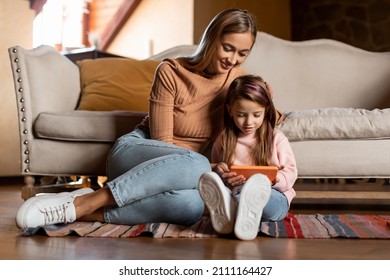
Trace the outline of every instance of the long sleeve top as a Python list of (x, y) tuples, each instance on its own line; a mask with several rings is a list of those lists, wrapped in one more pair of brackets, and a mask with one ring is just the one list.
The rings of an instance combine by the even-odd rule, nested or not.
[[(298, 176), (298, 172), (294, 155), (290, 144), (286, 136), (280, 130), (276, 129), (274, 131), (274, 136), (272, 154), (270, 164), (279, 167), (285, 167), (277, 172), (277, 177), (278, 181), (271, 187), (283, 193), (287, 198), (290, 205), (292, 200), (296, 194), (293, 186)], [(251, 158), (252, 148), (255, 142), (254, 134), (248, 135), (240, 134), (237, 140), (233, 165), (254, 165)], [(220, 138), (219, 137), (213, 145), (212, 154), (212, 162), (220, 162), (221, 158), (222, 150)]]
[(222, 74), (206, 77), (192, 72), (183, 67), (176, 59), (164, 59), (157, 68), (149, 99), (149, 116), (142, 122), (141, 127), (149, 129), (152, 140), (153, 139), (171, 143), (201, 153), (203, 153), (210, 143), (218, 136), (222, 129), (223, 121), (224, 100), (230, 83), (237, 77), (246, 73), (239, 67), (232, 68), (227, 74)]

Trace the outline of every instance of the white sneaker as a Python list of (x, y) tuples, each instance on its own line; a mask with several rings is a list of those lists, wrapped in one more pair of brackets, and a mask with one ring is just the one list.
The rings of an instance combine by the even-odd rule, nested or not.
[(74, 222), (76, 218), (75, 208), (73, 202), (76, 196), (77, 197), (94, 191), (90, 188), (81, 188), (71, 192), (65, 192), (49, 195), (43, 195), (32, 197), (25, 201), (18, 210), (16, 217), (16, 224), (19, 229), (33, 228), (53, 224)]
[(226, 187), (220, 177), (216, 173), (212, 172), (205, 172), (201, 177), (199, 181), (199, 188), (200, 194), (205, 204), (209, 211), (213, 228), (219, 233), (224, 234), (228, 234), (233, 231), (236, 209), (236, 204), (234, 200), (231, 195), (231, 191)]
[(258, 233), (263, 210), (269, 199), (271, 192), (271, 184), (268, 178), (261, 174), (255, 174), (248, 179), (241, 190), (234, 230), (236, 237), (242, 240), (251, 240), (255, 239)]

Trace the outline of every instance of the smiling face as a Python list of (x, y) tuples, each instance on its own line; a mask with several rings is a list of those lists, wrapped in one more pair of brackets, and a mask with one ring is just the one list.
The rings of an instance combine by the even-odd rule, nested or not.
[(235, 124), (242, 133), (246, 135), (255, 133), (259, 129), (262, 124), (264, 120), (265, 110), (265, 106), (250, 100), (244, 99), (237, 99), (232, 105), (227, 105), (227, 109), (230, 115), (233, 119)]
[(246, 59), (250, 52), (250, 50), (253, 44), (253, 40), (252, 36), (250, 32), (246, 32), (244, 33), (232, 33), (226, 34), (222, 36), (220, 41), (216, 46), (216, 50), (212, 59), (211, 64), (208, 68), (208, 73), (213, 74), (225, 74), (229, 72), (232, 68), (243, 63)]

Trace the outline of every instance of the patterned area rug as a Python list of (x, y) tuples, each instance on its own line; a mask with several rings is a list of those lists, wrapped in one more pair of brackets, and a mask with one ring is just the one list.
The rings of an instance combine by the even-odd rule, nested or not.
[[(386, 239), (390, 239), (390, 215), (362, 215), (348, 214), (340, 215), (330, 214), (326, 215), (318, 214), (313, 215), (303, 214), (289, 214), (283, 221), (277, 222), (262, 222), (259, 231), (259, 236), (266, 236), (280, 238), (345, 238)], [(218, 237), (218, 234), (213, 230), (209, 217), (203, 217), (200, 221), (191, 227), (187, 227), (163, 223), (155, 223), (130, 226), (102, 223), (76, 222), (71, 224), (47, 226), (43, 228), (31, 228), (21, 232), (21, 236), (28, 236), (42, 234), (52, 237), (61, 237), (71, 235), (83, 237), (118, 238), (123, 238), (141, 236), (150, 236), (156, 238), (205, 238)]]

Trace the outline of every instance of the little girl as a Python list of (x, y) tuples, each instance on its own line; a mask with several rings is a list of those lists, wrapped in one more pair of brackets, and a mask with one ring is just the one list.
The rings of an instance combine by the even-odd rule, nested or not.
[[(298, 175), (295, 158), (288, 140), (282, 132), (275, 128), (277, 116), (277, 112), (273, 103), (270, 89), (261, 77), (250, 75), (245, 75), (237, 78), (232, 82), (228, 90), (225, 105), (225, 127), (222, 133), (215, 142), (212, 151), (212, 168), (214, 172), (207, 172), (202, 175), (199, 182), (199, 188), (201, 196), (210, 213), (212, 224), (215, 230), (222, 234), (228, 234), (234, 231), (237, 238), (244, 240), (252, 240), (257, 236), (261, 219), (273, 221), (283, 220), (287, 214), (292, 200), (296, 196), (293, 187)], [(228, 170), (230, 165), (258, 165), (275, 166), (279, 168), (276, 181), (272, 182), (265, 175), (259, 174), (252, 175), (249, 179)]]

